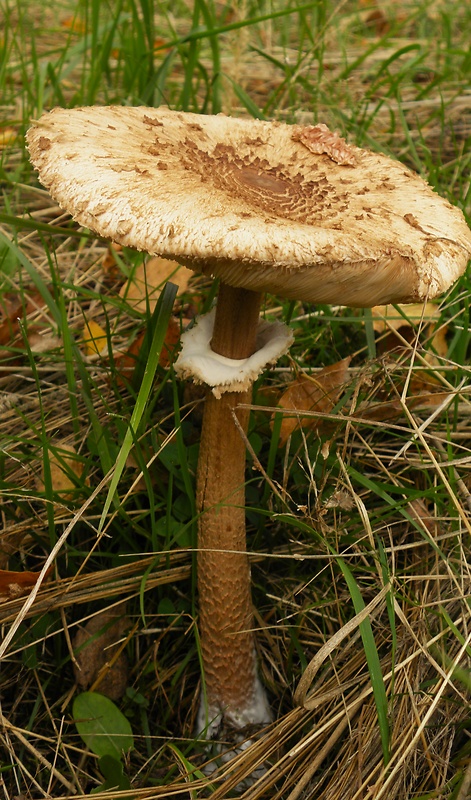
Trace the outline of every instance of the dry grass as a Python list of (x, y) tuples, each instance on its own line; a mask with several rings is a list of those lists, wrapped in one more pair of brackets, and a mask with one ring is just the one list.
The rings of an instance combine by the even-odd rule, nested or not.
[[(340, 309), (291, 308), (298, 341), (292, 360), (266, 378), (254, 400), (253, 469), (248, 472), (248, 505), (261, 670), (277, 720), (234, 759), (205, 777), (201, 770), (210, 754), (193, 736), (199, 680), (191, 539), (195, 523), (185, 502), (198, 439), (200, 405), (160, 367), (136, 448), (105, 526), (98, 535), (98, 525), (111, 474), (136, 400), (135, 387), (120, 384), (113, 357), (134, 340), (147, 322), (119, 301), (118, 289), (138, 262), (134, 253), (123, 253), (112, 275), (104, 270), (105, 245), (84, 234), (56, 235), (41, 225), (70, 225), (29, 173), (21, 138), (28, 117), (61, 100), (43, 66), (83, 42), (83, 31), (65, 26), (71, 9), (30, 6), (26, 15), (39, 32), (33, 51), (22, 5), (6, 5), (4, 44), (9, 61), (1, 117), (19, 136), (3, 153), (4, 207), (0, 221), (3, 263), (0, 296), (0, 323), (14, 332), (2, 340), (0, 368), (0, 502), (3, 569), (43, 571), (35, 590), (12, 589), (0, 608), (2, 628), (1, 731), (2, 787), (6, 798), (84, 797), (103, 782), (96, 757), (83, 744), (72, 721), (74, 632), (100, 611), (126, 601), (132, 634), (125, 642), (131, 666), (121, 707), (131, 719), (136, 742), (124, 765), (132, 790), (97, 793), (96, 797), (199, 797), (286, 800), (467, 800), (471, 775), (470, 713), (470, 422), (466, 279), (444, 300), (441, 321), (446, 333), (448, 352), (435, 354), (426, 328), (382, 346), (382, 336), (372, 337), (368, 318)], [(248, 114), (245, 96), (266, 116), (301, 121), (323, 119), (358, 142), (388, 150), (428, 176), (442, 193), (469, 210), (470, 96), (467, 69), (469, 11), (442, 1), (420, 6), (412, 1), (402, 4), (325, 6), (311, 27), (297, 15), (221, 33), (222, 107), (234, 114)], [(283, 452), (272, 443), (271, 401), (300, 369), (312, 370), (353, 354), (349, 384), (338, 409), (321, 417), (321, 427), (297, 431)], [(65, 102), (141, 102), (144, 90), (125, 82), (123, 52), (113, 49), (108, 64), (121, 85), (100, 83), (90, 101), (81, 84), (84, 71), (93, 69), (86, 47), (59, 79)], [(69, 495), (59, 494), (51, 481), (40, 484), (51, 447), (74, 445), (80, 473)], [(202, 38), (187, 103), (209, 109), (214, 100), (205, 78), (215, 67), (210, 40)], [(369, 620), (387, 701), (389, 753), (386, 759), (364, 636)], [(159, 10), (156, 38), (167, 42), (191, 31), (194, 3)], [(190, 45), (181, 43), (165, 84), (165, 101), (181, 105), (191, 61)], [(108, 332), (110, 347), (106, 357), (86, 355), (81, 344), (84, 318), (96, 320)], [(221, 25), (270, 11), (261, 2), (254, 11), (241, 1), (232, 15), (215, 5)], [(353, 577), (365, 607), (356, 609), (344, 569)], [(205, 288), (196, 283), (182, 303), (192, 306)], [(35, 224), (26, 230), (11, 220), (26, 213)], [(178, 468), (181, 446), (187, 455), (186, 474)], [(7, 316), (17, 302), (21, 324)], [(39, 327), (44, 347), (32, 343)], [(122, 51), (131, 44), (122, 31)], [(274, 316), (286, 312), (269, 303)]]

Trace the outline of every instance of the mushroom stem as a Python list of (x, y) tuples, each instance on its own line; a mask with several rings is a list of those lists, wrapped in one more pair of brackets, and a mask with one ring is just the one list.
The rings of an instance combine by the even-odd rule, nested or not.
[[(198, 587), (200, 614), (200, 634), (205, 686), (198, 722), (199, 730), (206, 729), (212, 736), (216, 733), (223, 717), (237, 729), (251, 723), (267, 723), (270, 719), (269, 708), (258, 677), (253, 630), (253, 616), (249, 565), (246, 549), (245, 499), (245, 444), (235, 423), (234, 415), (245, 432), (248, 428), (249, 410), (237, 408), (241, 403), (250, 404), (251, 389), (244, 392), (226, 392), (218, 400), (209, 388), (206, 395), (197, 479), (197, 504), (199, 515)], [(222, 355), (232, 358), (247, 358), (254, 350), (261, 294), (246, 290), (233, 288), (223, 284), (219, 292), (212, 346)]]
[(256, 349), (256, 341), (261, 299), (261, 293), (241, 288), (232, 287), (221, 281), (218, 294), (215, 320), (211, 342), (211, 349), (215, 352), (226, 357), (236, 359), (243, 359), (252, 355)]

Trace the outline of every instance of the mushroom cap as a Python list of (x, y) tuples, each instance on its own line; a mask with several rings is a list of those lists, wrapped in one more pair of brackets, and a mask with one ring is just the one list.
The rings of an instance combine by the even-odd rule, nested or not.
[(349, 145), (322, 125), (306, 126), (176, 112), (166, 108), (122, 107), (58, 108), (42, 116), (27, 133), (30, 155), (41, 181), (58, 203), (82, 225), (115, 242), (169, 258), (234, 286), (262, 292), (268, 291), (290, 299), (364, 307), (395, 302), (413, 302), (432, 297), (447, 289), (464, 270), (471, 253), (471, 234), (461, 211), (436, 194), (424, 180), (400, 163), (385, 156)]

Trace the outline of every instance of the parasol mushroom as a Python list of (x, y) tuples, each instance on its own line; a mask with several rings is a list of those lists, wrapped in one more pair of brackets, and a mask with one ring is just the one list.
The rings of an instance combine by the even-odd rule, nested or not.
[(27, 136), (32, 161), (49, 192), (79, 223), (116, 242), (168, 258), (221, 280), (216, 310), (183, 335), (182, 351), (176, 366), (181, 375), (207, 384), (197, 480), (199, 523), (198, 560), (199, 620), (205, 685), (197, 727), (215, 736), (222, 718), (235, 727), (269, 722), (271, 715), (256, 665), (249, 563), (246, 555), (244, 497), (245, 446), (239, 430), (247, 431), (248, 411), (253, 380), (288, 348), (292, 337), (287, 328), (259, 323), (260, 300), (265, 291), (287, 298), (360, 307), (429, 299), (448, 288), (464, 270), (471, 252), (471, 234), (461, 212), (436, 194), (420, 177), (392, 159), (348, 144), (324, 125), (305, 126), (175, 112), (162, 108), (93, 107), (70, 110), (56, 109), (36, 121)]

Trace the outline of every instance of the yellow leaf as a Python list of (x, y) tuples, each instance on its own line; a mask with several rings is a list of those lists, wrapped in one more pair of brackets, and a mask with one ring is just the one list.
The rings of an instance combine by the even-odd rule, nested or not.
[(152, 257), (143, 264), (138, 266), (131, 278), (123, 286), (120, 291), (120, 295), (131, 307), (145, 314), (147, 307), (152, 314), (165, 283), (169, 280), (179, 286), (179, 295), (187, 290), (189, 280), (194, 271), (179, 265), (174, 261), (159, 257)]
[(106, 333), (100, 325), (91, 319), (90, 321), (87, 321), (83, 329), (83, 334), (82, 339), (85, 349), (86, 355), (101, 355), (104, 351), (106, 352), (108, 341)]
[[(57, 453), (49, 453), (49, 460), (52, 488), (54, 492), (58, 492), (63, 494), (64, 498), (68, 499), (72, 498), (78, 483), (73, 479), (71, 472), (79, 479), (80, 484), (83, 471), (83, 463), (78, 457), (74, 447), (63, 442), (54, 442), (54, 447)], [(36, 479), (36, 485), (39, 491), (44, 491), (45, 486), (44, 479), (44, 465), (42, 465), (41, 472), (41, 477)], [(88, 481), (84, 482), (88, 485)]]
[(434, 349), (438, 356), (442, 357), (446, 357), (448, 354), (448, 343), (446, 337), (448, 326), (442, 325), (434, 334), (431, 343)]
[(0, 149), (5, 148), (13, 144), (16, 140), (18, 136), (18, 130), (11, 126), (7, 126), (0, 129)]
[(398, 346), (398, 344), (403, 344), (403, 340), (412, 341), (414, 334), (414, 326), (420, 325), (427, 330), (427, 334), (431, 337), (431, 345), (439, 356), (447, 356), (448, 346), (446, 341), (447, 325), (442, 325), (436, 330), (436, 324), (440, 316), (440, 309), (436, 304), (430, 302), (423, 304), (406, 304), (395, 307), (391, 305), (372, 307), (373, 327), (376, 333), (383, 334), (390, 332), (392, 339), (386, 339), (380, 352), (384, 352)]
[(438, 306), (430, 302), (423, 304), (405, 304), (396, 306), (390, 305), (372, 307), (373, 326), (374, 330), (379, 333), (389, 330), (398, 330), (403, 327), (409, 327), (422, 323), (427, 324), (435, 320), (439, 317), (440, 311)]

